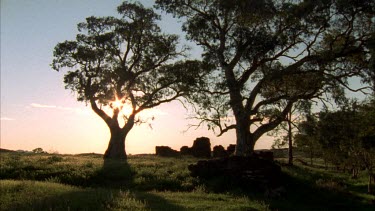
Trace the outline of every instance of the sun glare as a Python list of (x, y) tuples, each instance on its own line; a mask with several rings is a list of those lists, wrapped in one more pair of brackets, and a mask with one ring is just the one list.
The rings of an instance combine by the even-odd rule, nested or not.
[(116, 99), (109, 104), (111, 108), (116, 109), (122, 110), (122, 108), (123, 108), (125, 104), (125, 100), (123, 98), (119, 99), (116, 95)]
[(111, 104), (113, 108), (115, 108), (122, 109), (122, 108), (124, 105), (123, 101), (118, 99), (117, 100), (112, 102)]
[(117, 96), (116, 99), (117, 100), (110, 102), (109, 106), (110, 104), (111, 109), (119, 109), (121, 113), (127, 116), (131, 114), (132, 113), (132, 109), (130, 105), (126, 103), (127, 102), (123, 99), (119, 99)]

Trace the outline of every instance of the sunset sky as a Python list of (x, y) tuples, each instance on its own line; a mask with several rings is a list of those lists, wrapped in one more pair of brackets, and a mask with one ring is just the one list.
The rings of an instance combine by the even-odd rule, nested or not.
[[(50, 66), (54, 46), (61, 41), (74, 39), (77, 32), (76, 23), (83, 22), (87, 16), (117, 16), (116, 8), (122, 1), (116, 0), (1, 0), (1, 141), (0, 148), (30, 150), (40, 147), (46, 151), (72, 154), (89, 152), (104, 153), (109, 139), (109, 130), (103, 121), (88, 107), (83, 103), (77, 102), (73, 93), (64, 89), (63, 80), (63, 72), (55, 72)], [(149, 115), (153, 115), (157, 118), (152, 122), (152, 129), (149, 125), (135, 126), (126, 139), (126, 150), (128, 154), (153, 153), (156, 145), (168, 145), (177, 150), (184, 145), (191, 146), (195, 138), (205, 136), (210, 138), (212, 147), (219, 144), (225, 146), (235, 143), (235, 131), (228, 133), (221, 137), (217, 137), (205, 127), (197, 130), (191, 129), (183, 134), (189, 123), (195, 123), (186, 119), (188, 113), (180, 103), (176, 102), (163, 105), (146, 113)], [(170, 16), (163, 15), (160, 25), (164, 32), (180, 34), (183, 43), (184, 37), (180, 29), (180, 24)], [(272, 138), (264, 137), (257, 143), (256, 148), (270, 148)], [(190, 44), (193, 49), (192, 56), (199, 57), (200, 53), (198, 48)], [(142, 1), (146, 7), (150, 7), (153, 1)]]

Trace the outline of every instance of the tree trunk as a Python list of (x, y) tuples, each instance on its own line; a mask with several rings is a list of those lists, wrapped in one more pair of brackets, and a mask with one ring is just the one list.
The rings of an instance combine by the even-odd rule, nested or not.
[[(226, 82), (229, 89), (230, 99), (230, 105), (234, 114), (236, 122), (236, 147), (234, 155), (239, 156), (245, 156), (253, 152), (253, 148), (249, 144), (251, 134), (250, 131), (250, 121), (249, 116), (245, 110), (243, 103), (243, 98), (241, 94), (241, 88), (236, 79), (233, 70), (235, 66), (226, 64), (225, 58), (223, 53), (222, 55), (224, 56), (220, 58), (220, 62), (222, 67), (225, 71)], [(220, 42), (225, 45), (225, 41), (222, 36)]]
[(247, 121), (247, 119), (240, 117), (241, 118), (237, 118), (236, 138), (236, 149), (234, 154), (237, 156), (244, 156), (248, 155), (252, 153), (254, 149), (254, 145), (252, 139), (249, 126), (249, 121)]
[(359, 178), (358, 177), (359, 170), (354, 166), (352, 166), (352, 177), (350, 178), (355, 179)]
[(291, 114), (290, 114), (288, 122), (288, 156), (289, 154), (288, 159), (288, 163), (289, 165), (293, 165), (293, 150), (292, 135), (292, 131), (291, 118)]
[(127, 158), (125, 147), (125, 140), (127, 135), (134, 125), (135, 121), (135, 117), (136, 113), (133, 112), (128, 118), (126, 123), (125, 123), (124, 127), (120, 128), (118, 120), (118, 116), (120, 112), (120, 108), (114, 108), (113, 111), (112, 117), (108, 116), (101, 108), (100, 109), (94, 99), (90, 99), (90, 103), (92, 108), (95, 113), (103, 119), (109, 128), (111, 134), (108, 146), (106, 151), (103, 157), (105, 159), (109, 159), (126, 160)]
[(121, 128), (115, 127), (111, 128), (110, 127), (111, 136), (109, 142), (108, 147), (104, 155), (104, 159), (114, 159), (123, 160), (127, 159), (127, 157), (125, 149), (125, 139), (127, 135), (128, 132), (121, 130)]
[(369, 194), (373, 194), (372, 183), (373, 180), (375, 179), (373, 174), (371, 173), (369, 173), (368, 188), (368, 192)]
[(323, 158), (326, 171), (327, 169), (328, 171), (328, 167), (327, 160), (325, 158)]
[(117, 116), (118, 115), (114, 115), (112, 122), (111, 122), (107, 124), (110, 130), (111, 136), (108, 146), (108, 147), (104, 155), (104, 159), (109, 159), (126, 160), (127, 158), (126, 152), (125, 149), (125, 140), (127, 135), (134, 125), (135, 114), (131, 114), (128, 119), (123, 128), (120, 127), (118, 123)]

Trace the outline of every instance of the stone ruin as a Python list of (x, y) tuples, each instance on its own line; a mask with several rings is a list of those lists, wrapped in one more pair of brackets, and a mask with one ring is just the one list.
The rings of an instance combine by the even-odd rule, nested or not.
[(231, 144), (227, 147), (227, 151), (228, 155), (233, 155), (235, 151), (236, 145), (235, 144)]
[(156, 155), (162, 156), (165, 157), (175, 157), (181, 155), (191, 155), (198, 158), (210, 158), (211, 156), (211, 146), (210, 139), (206, 137), (200, 137), (195, 140), (192, 147), (185, 146), (181, 147), (180, 152), (174, 150), (167, 146), (156, 146)]
[[(195, 140), (192, 147), (185, 146), (181, 147), (179, 151), (173, 149), (168, 146), (155, 146), (156, 155), (164, 157), (176, 157), (182, 155), (190, 155), (199, 158), (223, 158), (231, 156), (234, 154), (236, 146), (235, 144), (231, 144), (225, 149), (222, 145), (218, 145), (214, 146), (212, 152), (211, 156), (211, 146), (210, 139), (206, 137), (200, 137)], [(254, 153), (256, 156), (266, 160), (273, 161), (274, 157), (272, 150), (255, 150)]]
[(179, 156), (179, 152), (170, 148), (171, 147), (165, 146), (157, 146), (155, 147), (156, 153), (156, 155), (164, 157), (174, 157)]
[(184, 146), (180, 148), (180, 154), (183, 155), (191, 155), (191, 150), (188, 146)]
[(218, 145), (218, 146), (213, 147), (213, 152), (212, 156), (215, 158), (227, 157), (228, 155), (228, 153), (222, 145)]
[(202, 179), (214, 179), (221, 178), (223, 182), (243, 188), (256, 188), (267, 191), (277, 188), (281, 186), (281, 168), (272, 161), (262, 158), (255, 154), (252, 156), (245, 157), (239, 156), (233, 156), (209, 160), (202, 160), (188, 166), (192, 176), (198, 177)]
[(210, 139), (206, 137), (201, 137), (194, 140), (193, 145), (192, 147), (184, 146), (180, 148), (180, 154), (183, 155), (189, 155), (200, 158), (210, 158), (211, 156), (211, 146)]
[(274, 156), (273, 151), (269, 150), (255, 150), (254, 153), (260, 158), (271, 161), (274, 161)]
[(210, 139), (206, 137), (199, 137), (201, 138), (197, 138), (194, 142), (193, 145), (190, 150), (191, 150), (191, 154), (195, 157), (204, 158), (210, 158), (211, 156), (211, 146)]
[(184, 146), (180, 148), (180, 152), (172, 149), (167, 146), (156, 146), (156, 155), (166, 157), (175, 157), (183, 155), (189, 155), (200, 158), (206, 158), (205, 160), (201, 160), (194, 164), (189, 165), (188, 168), (192, 176), (200, 178), (203, 182), (212, 179), (218, 182), (213, 183), (217, 188), (221, 189), (235, 186), (241, 188), (261, 190), (269, 197), (280, 196), (283, 191), (277, 191), (282, 190), (281, 173), (281, 167), (274, 162), (274, 156), (272, 150), (255, 150), (253, 155), (244, 157), (240, 156), (234, 156), (236, 145), (232, 144), (228, 146), (226, 150), (222, 145), (213, 146), (212, 157), (216, 159), (207, 159), (207, 158), (211, 158), (211, 144), (209, 138), (205, 137), (200, 137), (195, 140), (192, 147)]

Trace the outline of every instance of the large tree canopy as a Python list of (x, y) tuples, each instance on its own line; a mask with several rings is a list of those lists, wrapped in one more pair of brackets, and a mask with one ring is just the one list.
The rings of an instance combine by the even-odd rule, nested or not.
[[(195, 42), (203, 48), (203, 57), (205, 61), (215, 65), (216, 69), (208, 75), (197, 93), (189, 98), (197, 107), (197, 114), (202, 123), (208, 123), (209, 127), (219, 129), (219, 135), (232, 129), (236, 129), (237, 141), (236, 155), (244, 155), (252, 152), (256, 142), (262, 135), (276, 127), (283, 121), (295, 102), (306, 99), (319, 98), (324, 94), (335, 97), (343, 93), (344, 88), (354, 91), (363, 90), (351, 87), (348, 80), (353, 77), (360, 77), (365, 82), (370, 82), (374, 74), (369, 64), (373, 64), (373, 44), (375, 28), (374, 19), (375, 2), (371, 0), (354, 1), (342, 0), (287, 0), (283, 1), (267, 0), (156, 0), (157, 7), (183, 18), (183, 29), (187, 34), (187, 39)], [(235, 120), (226, 122), (228, 115), (233, 115)]]
[[(58, 70), (69, 69), (64, 78), (65, 87), (76, 93), (78, 101), (83, 101), (91, 105), (93, 111), (103, 119), (110, 129), (111, 137), (105, 157), (126, 159), (124, 140), (126, 136), (135, 124), (144, 121), (137, 115), (142, 111), (176, 99), (193, 91), (198, 77), (203, 72), (198, 69), (204, 69), (198, 61), (181, 60), (187, 48), (177, 49), (178, 36), (164, 34), (156, 23), (161, 18), (152, 9), (148, 9), (137, 3), (129, 3), (125, 2), (117, 8), (121, 18), (111, 17), (88, 17), (85, 22), (78, 24), (79, 33), (74, 41), (65, 41), (56, 45), (54, 52), (53, 69)], [(122, 111), (124, 105), (129, 105), (131, 111), (127, 114)], [(118, 120), (122, 116), (126, 123), (122, 127)]]

